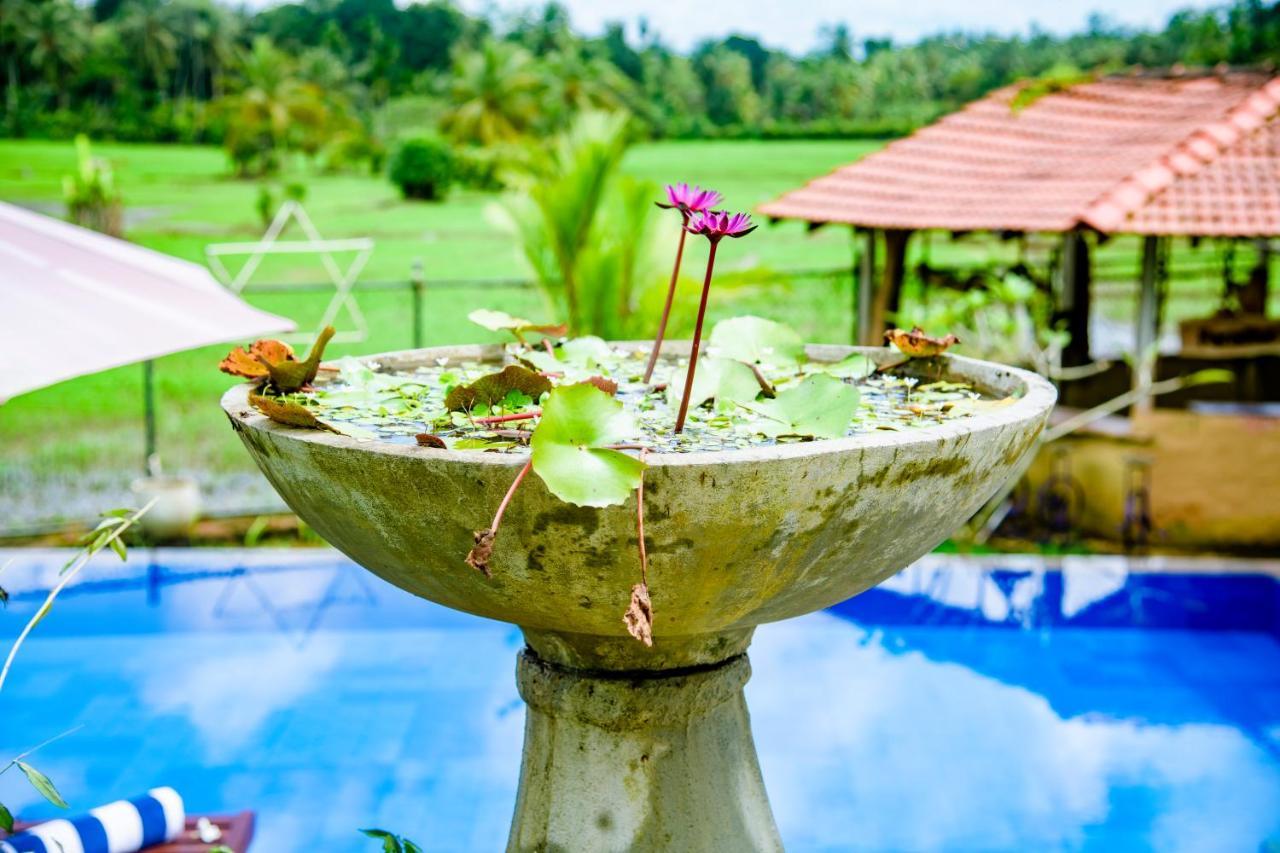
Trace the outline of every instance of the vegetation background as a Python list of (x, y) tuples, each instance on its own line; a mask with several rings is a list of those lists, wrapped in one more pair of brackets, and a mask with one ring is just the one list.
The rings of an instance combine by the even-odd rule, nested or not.
[[(405, 283), (418, 263), (429, 292), (421, 331), (426, 344), (495, 338), (464, 320), (469, 309), (486, 306), (547, 320), (552, 310), (534, 287), (527, 243), (511, 230), (511, 200), (541, 168), (538, 154), (584, 114), (602, 110), (629, 116), (627, 146), (610, 181), (654, 189), (663, 182), (686, 179), (718, 188), (731, 208), (747, 210), (995, 88), (1022, 80), (1068, 81), (1115, 68), (1269, 64), (1280, 58), (1280, 5), (1251, 0), (1174, 15), (1160, 31), (1132, 31), (1093, 17), (1084, 31), (1070, 36), (945, 34), (908, 44), (855, 36), (842, 25), (823, 29), (820, 49), (795, 56), (735, 34), (679, 53), (645, 30), (629, 41), (620, 23), (594, 38), (575, 33), (563, 7), (552, 4), (518, 15), (468, 15), (445, 0), (397, 5), (390, 0), (303, 0), (254, 11), (208, 0), (0, 0), (0, 198), (60, 216), (76, 203), (63, 179), (78, 170), (73, 136), (87, 133), (123, 205), (118, 219), (126, 239), (201, 263), (208, 243), (256, 239), (279, 201), (298, 194), (325, 237), (373, 237), (377, 247), (360, 281)], [(9, 402), (0, 416), (0, 509), (9, 528), (92, 516), (98, 507), (125, 502), (129, 480), (143, 468), (141, 369), (133, 366), (70, 382)], [(813, 340), (848, 340), (852, 309), (848, 274), (856, 249), (847, 230), (782, 223), (723, 252), (710, 317), (756, 312), (791, 323)], [(158, 361), (160, 452), (168, 470), (199, 474), (215, 511), (275, 504), (212, 402), (228, 382), (212, 368), (221, 353), (205, 350)], [(448, 150), (454, 188), (437, 203), (404, 199), (384, 174), (407, 140)], [(912, 258), (940, 266), (993, 266), (1027, 255), (1044, 262), (1050, 244), (932, 236), (919, 241)], [(411, 345), (408, 294), (402, 289), (360, 291), (371, 337), (333, 353), (381, 351)], [(329, 297), (315, 292), (257, 292), (249, 300), (312, 327)], [(266, 262), (255, 280), (280, 283), (323, 281), (319, 259), (296, 257)], [(1096, 256), (1100, 280), (1131, 280), (1137, 264), (1133, 241), (1110, 241)], [(1176, 248), (1190, 273), (1216, 289), (1225, 259), (1221, 247)], [(909, 281), (904, 310), (943, 322), (956, 313)], [(1170, 319), (1201, 311), (1213, 299), (1180, 289)], [(659, 256), (674, 250), (674, 220), (649, 221)], [(1120, 319), (1132, 309), (1127, 291), (1101, 309)], [(692, 245), (685, 271), (700, 269), (702, 247)], [(671, 334), (686, 332), (692, 320), (677, 310)]]

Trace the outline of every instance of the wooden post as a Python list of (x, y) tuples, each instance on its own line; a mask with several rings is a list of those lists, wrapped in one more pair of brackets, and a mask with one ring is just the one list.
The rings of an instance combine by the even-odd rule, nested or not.
[(412, 332), (411, 338), (413, 349), (423, 348), (423, 333), (422, 329), (423, 311), (423, 300), (425, 288), (422, 259), (418, 257), (412, 261), (410, 279), (412, 302), (412, 310), (411, 314)]
[(887, 314), (898, 309), (902, 284), (905, 276), (905, 264), (907, 244), (912, 231), (900, 229), (888, 229), (884, 231), (885, 249), (885, 259), (880, 285), (876, 292), (872, 310), (869, 334), (876, 344), (883, 344), (883, 335), (887, 327)]
[(144, 434), (144, 473), (149, 476), (158, 475), (157, 434), (154, 370), (154, 361), (149, 359), (143, 362)]
[(875, 229), (867, 229), (864, 233), (864, 246), (860, 261), (859, 279), (857, 287), (856, 302), (856, 342), (865, 345), (878, 345), (881, 341), (874, 340), (872, 330), (872, 309), (876, 261), (875, 257), (876, 249), (877, 233)]
[(1091, 308), (1091, 267), (1088, 242), (1079, 231), (1070, 231), (1063, 234), (1055, 311), (1055, 320), (1064, 320), (1071, 339), (1063, 353), (1063, 366), (1078, 366), (1091, 362), (1089, 332), (1089, 323)]
[(1159, 329), (1159, 296), (1158, 291), (1159, 237), (1146, 235), (1143, 239), (1139, 301), (1136, 317), (1133, 374), (1133, 387), (1140, 395), (1133, 407), (1133, 415), (1150, 412), (1153, 406), (1152, 398), (1146, 392), (1153, 382)]

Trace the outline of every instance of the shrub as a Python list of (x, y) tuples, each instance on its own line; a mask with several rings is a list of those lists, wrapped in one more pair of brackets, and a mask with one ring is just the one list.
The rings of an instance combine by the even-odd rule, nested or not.
[(400, 146), (390, 164), (389, 176), (391, 181), (399, 186), (404, 198), (433, 201), (442, 199), (457, 176), (456, 160), (452, 148), (444, 141), (436, 137), (418, 137), (406, 141)]
[(123, 206), (121, 197), (115, 186), (111, 167), (106, 161), (93, 157), (88, 138), (80, 134), (76, 139), (78, 162), (77, 170), (72, 174), (63, 176), (64, 199), (66, 203), (68, 220), (75, 224), (117, 237), (122, 236), (123, 218)]

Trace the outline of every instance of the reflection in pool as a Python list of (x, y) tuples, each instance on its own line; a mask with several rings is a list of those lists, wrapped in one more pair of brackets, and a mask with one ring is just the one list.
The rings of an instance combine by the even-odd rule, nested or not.
[[(986, 563), (928, 558), (871, 593), (823, 613), (759, 629), (752, 653), (755, 674), (747, 689), (763, 769), (783, 837), (791, 851), (1061, 849), (1255, 850), (1280, 836), (1280, 583), (1262, 574), (1140, 574), (1121, 562), (1069, 560), (1049, 571), (1033, 561), (988, 557)], [(126, 567), (104, 563), (63, 599), (23, 652), (0, 704), (0, 756), (77, 725), (85, 728), (42, 751), (40, 763), (78, 810), (165, 783), (180, 789), (194, 810), (258, 810), (257, 851), (364, 850), (357, 827), (382, 826), (411, 836), (432, 851), (501, 850), (514, 799), (523, 716), (512, 678), (518, 631), (412, 599), (328, 551), (136, 551)], [(16, 598), (0, 616), (0, 641), (12, 638), (63, 559), (56, 553), (21, 551), (5, 577)], [(51, 814), (11, 773), (0, 780), (0, 797), (32, 818)]]

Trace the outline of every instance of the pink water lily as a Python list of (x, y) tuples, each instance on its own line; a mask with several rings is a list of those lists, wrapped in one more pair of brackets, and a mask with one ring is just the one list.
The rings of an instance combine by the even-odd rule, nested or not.
[(748, 214), (717, 211), (703, 211), (691, 222), (686, 222), (685, 229), (688, 233), (705, 235), (710, 243), (707, 265), (695, 328), (689, 363), (680, 406), (675, 425), (677, 435), (682, 432), (687, 414), (699, 353), (701, 337), (718, 244), (724, 237), (738, 238), (747, 235), (756, 229)]
[(720, 202), (722, 197), (719, 192), (683, 183), (665, 185), (665, 191), (669, 203), (655, 202), (661, 208), (678, 210), (682, 218), (682, 225), (673, 269), (660, 322), (644, 375), (644, 383), (650, 383), (661, 348), (669, 318), (682, 260), (688, 226), (692, 216), (710, 209)]
[(709, 210), (721, 201), (722, 197), (719, 192), (683, 183), (665, 185), (665, 190), (669, 203), (656, 202), (657, 206), (667, 209), (677, 209), (686, 215)]
[(714, 243), (725, 237), (739, 238), (753, 232), (759, 226), (752, 224), (750, 215), (745, 213), (730, 213), (723, 211), (705, 211), (685, 226), (688, 233), (704, 235)]

